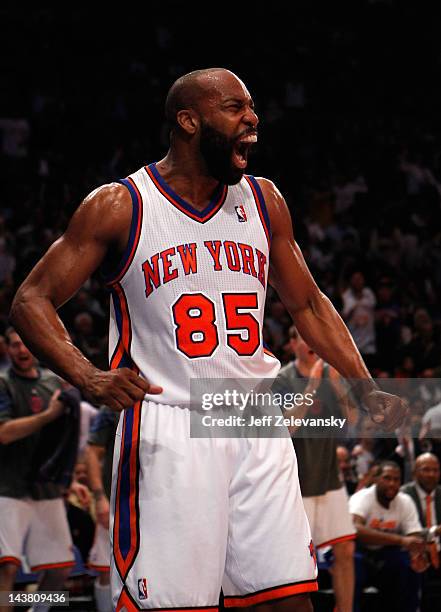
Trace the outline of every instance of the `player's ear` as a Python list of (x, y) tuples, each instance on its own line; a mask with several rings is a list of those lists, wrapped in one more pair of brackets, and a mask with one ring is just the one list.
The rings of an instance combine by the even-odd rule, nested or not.
[(199, 127), (199, 119), (196, 113), (191, 109), (184, 109), (177, 112), (176, 119), (178, 124), (187, 134), (191, 135), (195, 134)]

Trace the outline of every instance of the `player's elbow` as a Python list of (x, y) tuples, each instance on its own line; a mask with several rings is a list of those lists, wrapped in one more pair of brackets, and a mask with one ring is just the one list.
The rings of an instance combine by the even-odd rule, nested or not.
[(29, 290), (27, 290), (25, 286), (22, 285), (17, 291), (14, 297), (9, 313), (9, 323), (19, 332), (22, 324), (25, 320), (29, 318), (29, 309), (32, 302), (32, 297)]

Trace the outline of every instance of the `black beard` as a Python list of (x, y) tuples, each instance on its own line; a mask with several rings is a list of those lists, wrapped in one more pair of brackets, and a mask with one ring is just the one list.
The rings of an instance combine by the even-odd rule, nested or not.
[(224, 184), (231, 185), (237, 184), (241, 179), (243, 175), (243, 170), (234, 166), (232, 162), (232, 156), (235, 144), (235, 139), (230, 139), (203, 120), (201, 124), (200, 143), (200, 152), (207, 166), (209, 172), (212, 177)]

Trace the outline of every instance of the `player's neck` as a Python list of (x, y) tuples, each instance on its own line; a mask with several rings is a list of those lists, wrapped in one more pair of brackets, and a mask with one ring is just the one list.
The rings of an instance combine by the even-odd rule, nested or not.
[(185, 156), (170, 150), (164, 158), (156, 164), (156, 168), (164, 180), (178, 195), (197, 209), (202, 210), (208, 205), (212, 198), (214, 192), (219, 183), (216, 179), (208, 175), (199, 162), (193, 156)]

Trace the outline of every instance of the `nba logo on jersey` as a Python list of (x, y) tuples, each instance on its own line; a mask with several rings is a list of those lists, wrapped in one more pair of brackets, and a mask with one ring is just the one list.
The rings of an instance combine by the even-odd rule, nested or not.
[(147, 583), (147, 582), (146, 578), (140, 578), (142, 579), (138, 579), (138, 596), (140, 600), (144, 600), (148, 598)]
[(236, 214), (237, 212), (238, 221), (243, 223), (247, 221), (247, 216), (244, 208), (243, 205), (238, 205), (240, 206), (235, 206)]

